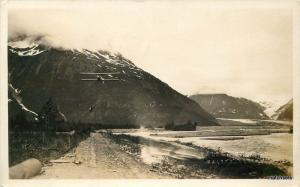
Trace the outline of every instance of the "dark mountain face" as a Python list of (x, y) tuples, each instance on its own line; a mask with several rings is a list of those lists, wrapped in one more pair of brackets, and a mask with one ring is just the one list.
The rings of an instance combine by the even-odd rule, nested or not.
[[(67, 50), (47, 47), (39, 45), (32, 45), (28, 47), (19, 48), (15, 45), (10, 45), (8, 51), (8, 59), (9, 81), (14, 88), (20, 90), (19, 97), (22, 98), (22, 104), (28, 107), (37, 114), (45, 104), (50, 97), (58, 106), (60, 111), (69, 122), (74, 122), (89, 123), (111, 125), (125, 125), (131, 124), (141, 126), (163, 126), (169, 123), (182, 124), (190, 120), (200, 125), (213, 125), (217, 124), (215, 118), (203, 109), (195, 102), (177, 92), (164, 83), (150, 74), (135, 66), (131, 61), (126, 59), (120, 55), (113, 55), (104, 51), (93, 52), (88, 50)], [(95, 79), (97, 75), (81, 75), (80, 72), (89, 72), (93, 73), (104, 72), (120, 72), (120, 74), (103, 75), (103, 78), (115, 78), (120, 79), (117, 81), (106, 81), (103, 83), (100, 81), (82, 81), (83, 78), (90, 79)], [(10, 116), (15, 111), (10, 111)]]
[(223, 118), (244, 119), (269, 119), (269, 118), (264, 112), (264, 107), (257, 103), (247, 99), (243, 98), (238, 98), (229, 96), (225, 94), (196, 94), (198, 95), (193, 95), (189, 98), (195, 101), (213, 115), (218, 118)]
[(293, 119), (293, 99), (291, 99), (288, 103), (280, 107), (275, 113), (272, 117), (272, 118), (277, 120), (292, 121)]

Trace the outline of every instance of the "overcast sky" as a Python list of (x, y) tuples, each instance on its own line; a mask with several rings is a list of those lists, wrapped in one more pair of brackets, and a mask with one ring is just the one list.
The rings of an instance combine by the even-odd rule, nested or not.
[(142, 3), (133, 2), (129, 3), (104, 3), (100, 6), (90, 8), (32, 9), (9, 9), (9, 36), (19, 33), (32, 34), (46, 34), (54, 45), (70, 48), (102, 49), (121, 53), (132, 61), (138, 66), (159, 78), (181, 93), (187, 95), (198, 93), (226, 93), (234, 96), (243, 97), (255, 100), (278, 101), (288, 101), (292, 96), (292, 11), (288, 8), (226, 8), (202, 6), (198, 3)]

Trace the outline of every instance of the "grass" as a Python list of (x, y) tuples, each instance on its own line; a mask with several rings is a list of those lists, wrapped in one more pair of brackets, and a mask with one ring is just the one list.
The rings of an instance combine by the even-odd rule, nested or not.
[(39, 131), (24, 131), (18, 132), (9, 132), (9, 165), (11, 166), (21, 162), (30, 158), (35, 158), (43, 162), (50, 161), (48, 160), (59, 158), (68, 151), (79, 144), (83, 140), (88, 137), (88, 133), (76, 133), (72, 136), (69, 137), (65, 135), (58, 135), (51, 133), (45, 133), (43, 136), (43, 133)]

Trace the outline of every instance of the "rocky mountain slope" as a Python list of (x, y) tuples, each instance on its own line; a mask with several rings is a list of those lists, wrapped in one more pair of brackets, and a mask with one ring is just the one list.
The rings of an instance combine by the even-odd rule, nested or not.
[(292, 98), (289, 102), (279, 108), (272, 117), (272, 118), (277, 120), (292, 121), (293, 119), (293, 100)]
[[(24, 45), (24, 41), (15, 41), (9, 42), (8, 51), (8, 59), (9, 81), (12, 87), (20, 92), (19, 95), (21, 103), (35, 113), (38, 113), (50, 97), (58, 106), (60, 111), (66, 118), (68, 122), (113, 125), (163, 126), (169, 123), (182, 124), (188, 121), (197, 122), (198, 125), (213, 125), (217, 124), (215, 118), (198, 105), (197, 103), (179, 93), (157, 78), (137, 67), (129, 60), (119, 54), (115, 55), (105, 51), (71, 50), (52, 47), (45, 45), (37, 40), (27, 41), (27, 45)], [(101, 77), (107, 79), (112, 78), (120, 80), (116, 81), (83, 81), (80, 79), (95, 79), (97, 75), (81, 75), (82, 72), (98, 73), (99, 72), (119, 72), (119, 74), (108, 74)], [(14, 111), (10, 111), (10, 116), (13, 116)]]
[(34, 112), (29, 109), (22, 103), (22, 98), (18, 95), (20, 95), (20, 91), (16, 89), (10, 84), (8, 86), (8, 112), (10, 116), (8, 116), (12, 119), (16, 119), (16, 118), (21, 116), (25, 117), (28, 121), (36, 121), (38, 116), (38, 114)]
[(195, 101), (213, 115), (218, 118), (223, 118), (244, 119), (269, 119), (269, 118), (264, 112), (264, 107), (257, 103), (247, 99), (243, 98), (239, 98), (230, 96), (226, 94), (198, 94), (190, 96), (190, 100), (191, 99)]

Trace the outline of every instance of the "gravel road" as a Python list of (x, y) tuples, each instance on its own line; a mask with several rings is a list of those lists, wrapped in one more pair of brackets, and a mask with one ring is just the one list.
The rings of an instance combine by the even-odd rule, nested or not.
[[(35, 179), (39, 179), (60, 178), (65, 179), (72, 178), (81, 179), (79, 178), (88, 179), (114, 178), (123, 179), (128, 179), (132, 178), (136, 179), (161, 178), (171, 178), (173, 177), (158, 173), (152, 170), (149, 166), (138, 161), (133, 157), (120, 149), (120, 146), (109, 139), (105, 137), (100, 133), (91, 133), (91, 136), (87, 139), (81, 142), (76, 148), (65, 155), (61, 158), (44, 167), (44, 172), (40, 175), (35, 177)], [(80, 164), (75, 164), (75, 162), (80, 162)]]

